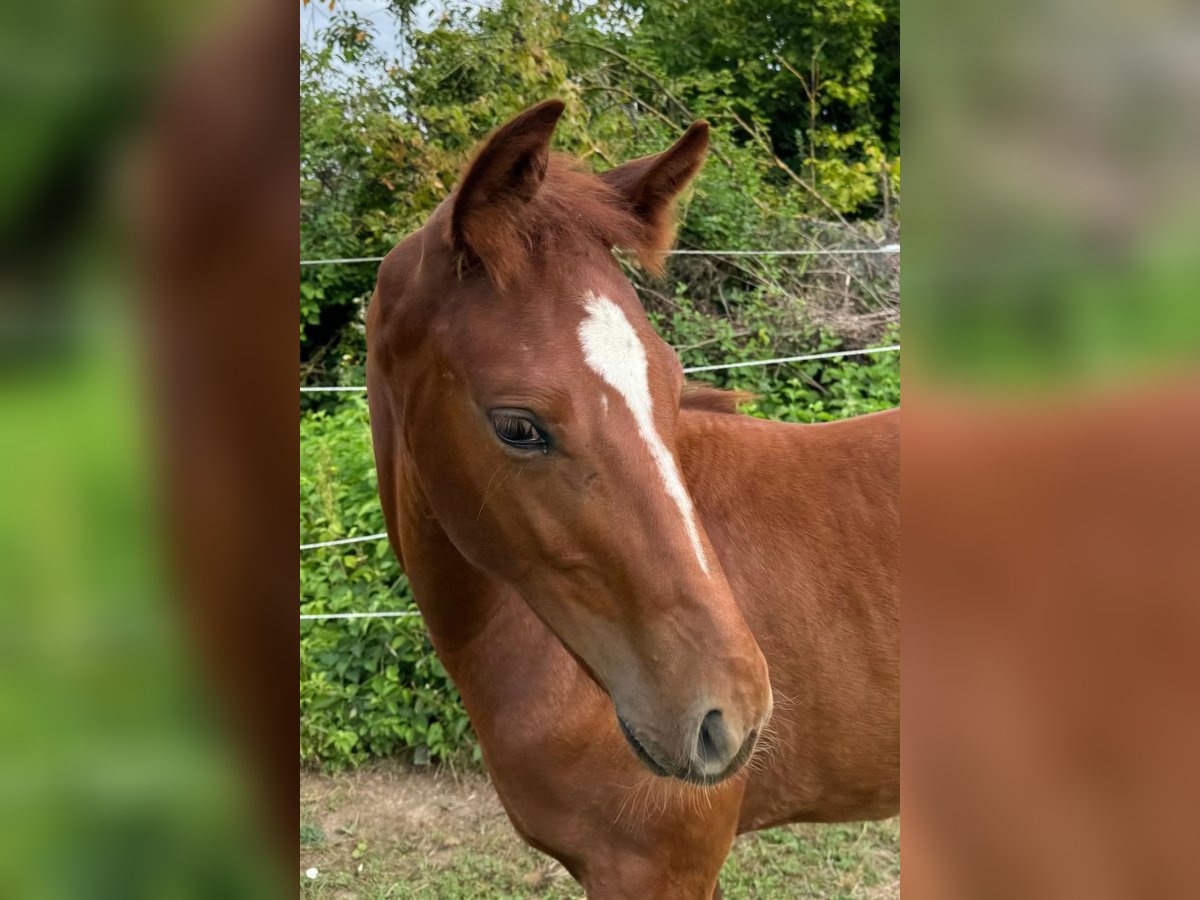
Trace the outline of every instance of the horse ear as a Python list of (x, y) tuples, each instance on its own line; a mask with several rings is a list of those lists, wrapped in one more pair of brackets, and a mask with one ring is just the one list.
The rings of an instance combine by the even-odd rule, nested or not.
[(647, 268), (656, 273), (661, 271), (663, 259), (674, 240), (674, 200), (704, 165), (709, 137), (709, 124), (702, 119), (691, 124), (686, 132), (672, 147), (661, 153), (636, 159), (602, 173), (600, 177), (620, 194), (645, 226), (643, 245), (634, 248)]
[(458, 253), (479, 259), (499, 283), (503, 284), (510, 271), (514, 235), (519, 233), (519, 218), (524, 208), (536, 195), (544, 179), (549, 159), (549, 141), (565, 106), (561, 100), (551, 99), (529, 108), (498, 129), (484, 144), (469, 166), (458, 187), (451, 215), (451, 239)]

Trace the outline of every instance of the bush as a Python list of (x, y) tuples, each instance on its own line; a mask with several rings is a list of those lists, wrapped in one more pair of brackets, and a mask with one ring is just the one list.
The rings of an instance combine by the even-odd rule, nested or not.
[[(454, 686), (435, 655), (419, 615), (407, 618), (311, 620), (301, 622), (300, 755), (302, 764), (330, 768), (353, 766), (368, 758), (409, 753), (419, 763), (443, 758), (474, 744), (468, 720)], [(304, 416), (301, 421), (301, 534), (303, 544), (383, 531), (365, 398), (357, 397)], [(304, 551), (301, 560), (301, 614), (415, 610), (409, 586), (388, 543), (382, 540)]]
[[(652, 4), (550, 3), (545, 0), (507, 0), (486, 4), (449, 4), (435, 20), (412, 14), (413, 0), (393, 0), (385, 14), (369, 20), (339, 3), (327, 27), (304, 44), (301, 55), (301, 251), (307, 259), (381, 255), (422, 224), (457, 181), (464, 163), (483, 136), (519, 111), (547, 97), (561, 97), (567, 108), (554, 134), (554, 148), (579, 157), (595, 171), (668, 147), (695, 118), (712, 123), (710, 160), (684, 203), (679, 243), (702, 250), (865, 246), (896, 241), (899, 223), (899, 10), (897, 0), (662, 0)], [(711, 292), (733, 293), (746, 282), (802, 300), (813, 325), (860, 341), (897, 311), (881, 305), (868, 261), (833, 256), (774, 265), (769, 260), (727, 259), (703, 271)], [(304, 378), (324, 384), (350, 378), (366, 356), (360, 317), (374, 285), (373, 265), (307, 266), (301, 271), (301, 355)], [(671, 265), (693, 286), (707, 263), (686, 267)], [(703, 40), (680, 40), (680, 35), (705, 35)]]

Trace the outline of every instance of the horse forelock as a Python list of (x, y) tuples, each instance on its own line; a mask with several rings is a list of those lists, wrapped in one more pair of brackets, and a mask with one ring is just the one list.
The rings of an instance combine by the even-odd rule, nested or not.
[[(579, 253), (595, 247), (634, 249), (644, 267), (657, 274), (669, 235), (654, 232), (616, 189), (583, 167), (579, 160), (566, 154), (552, 152), (541, 187), (517, 216), (506, 220), (475, 239), (476, 248), (460, 251), (454, 260), (458, 272), (464, 276), (482, 266), (501, 289), (512, 289), (533, 266), (570, 269), (578, 264)], [(451, 241), (451, 215), (436, 215), (434, 222), (443, 240)], [(457, 190), (442, 205), (451, 209), (457, 197)]]

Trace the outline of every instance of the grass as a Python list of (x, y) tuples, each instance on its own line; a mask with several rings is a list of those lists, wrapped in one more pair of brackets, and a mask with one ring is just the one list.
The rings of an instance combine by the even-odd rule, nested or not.
[[(475, 773), (416, 772), (392, 764), (336, 776), (304, 775), (301, 782), (300, 896), (314, 900), (417, 898), (421, 900), (465, 900), (469, 898), (581, 898), (582, 889), (556, 862), (526, 846), (514, 833), (486, 778)], [(795, 825), (739, 837), (721, 875), (726, 898), (829, 898), (839, 900), (882, 900), (899, 897), (899, 822), (842, 825)], [(316, 868), (315, 879), (304, 874)]]
[(722, 871), (721, 882), (726, 898), (856, 898), (899, 898), (899, 820), (845, 825), (795, 825), (742, 836), (737, 842)]

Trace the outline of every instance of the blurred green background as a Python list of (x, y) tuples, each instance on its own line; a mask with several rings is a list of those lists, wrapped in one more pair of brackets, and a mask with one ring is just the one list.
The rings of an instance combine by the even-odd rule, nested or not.
[(179, 619), (179, 592), (165, 565), (150, 382), (126, 215), (141, 202), (128, 176), (137, 172), (130, 152), (141, 138), (148, 103), (161, 93), (161, 80), (194, 42), (232, 26), (214, 8), (143, 1), (120, 3), (53, 0), (0, 6), (0, 479), (0, 896), (18, 898), (225, 898), (270, 896), (275, 866), (222, 717), (194, 663), (194, 647)]
[(1039, 394), (1067, 387), (1088, 388), (1194, 368), (1200, 346), (1200, 184), (1195, 163), (1200, 146), (1200, 72), (1196, 64), (1200, 33), (1193, 6), (1178, 1), (1146, 5), (1107, 0), (1084, 11), (1068, 3), (1006, 5), (910, 3), (904, 10), (905, 150), (909, 161), (905, 285), (911, 375), (934, 386)]

